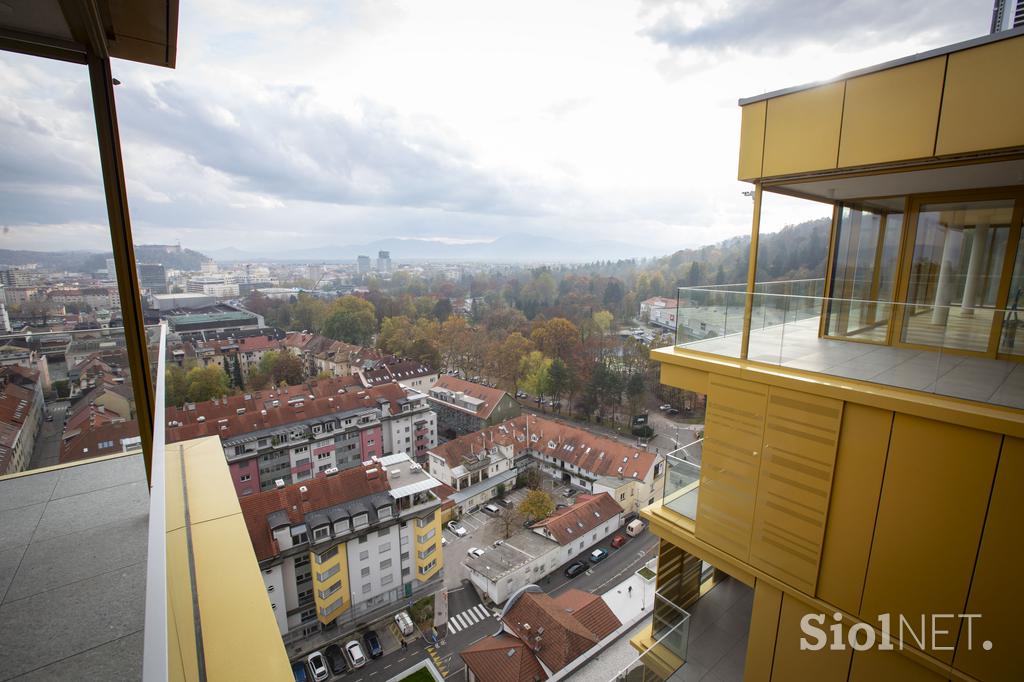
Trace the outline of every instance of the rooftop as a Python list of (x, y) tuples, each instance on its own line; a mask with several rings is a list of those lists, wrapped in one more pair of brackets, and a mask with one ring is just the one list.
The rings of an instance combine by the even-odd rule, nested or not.
[[(449, 375), (442, 375), (430, 390), (430, 397), (436, 401), (473, 413), (481, 419), (488, 419), (502, 398), (508, 395), (504, 390), (497, 388), (492, 388), (468, 381)], [(461, 393), (465, 405), (454, 404), (449, 401)], [(437, 399), (443, 395), (446, 399)]]
[(574, 504), (556, 512), (542, 521), (532, 526), (533, 529), (543, 530), (562, 546), (567, 545), (593, 529), (622, 513), (622, 508), (608, 493), (603, 492), (598, 495), (579, 495)]
[(484, 576), (493, 583), (510, 572), (559, 547), (556, 543), (530, 530), (522, 530), (504, 541), (501, 545), (486, 550), (482, 556), (465, 559), (465, 564), (472, 570)]

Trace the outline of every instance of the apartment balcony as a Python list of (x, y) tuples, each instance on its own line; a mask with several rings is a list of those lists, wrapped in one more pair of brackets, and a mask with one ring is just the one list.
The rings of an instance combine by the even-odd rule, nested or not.
[[(157, 416), (150, 456), (134, 437), (127, 452), (89, 458), (89, 453), (76, 453), (78, 460), (0, 477), (0, 681), (69, 675), (81, 680), (292, 679), (292, 673), (238, 503), (219, 438), (203, 438), (165, 446), (162, 420)], [(155, 414), (163, 414), (164, 330), (160, 327), (156, 372)]]
[[(656, 352), (657, 359), (684, 358), (705, 359), (726, 367), (739, 367), (738, 359), (803, 375), (821, 375), (1016, 409), (1024, 408), (1024, 365), (1014, 357), (1024, 351), (1024, 331), (1017, 308), (1002, 309), (956, 301), (944, 306), (926, 302), (903, 303), (890, 300), (823, 297), (824, 279), (759, 283), (748, 293), (745, 285), (679, 288), (675, 347)], [(894, 340), (891, 329), (898, 324), (902, 334)]]

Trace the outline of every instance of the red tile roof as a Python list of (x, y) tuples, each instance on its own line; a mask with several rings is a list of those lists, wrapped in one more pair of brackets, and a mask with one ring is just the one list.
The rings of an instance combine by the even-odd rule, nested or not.
[[(389, 401), (392, 414), (400, 412), (400, 401), (406, 398), (405, 390), (396, 383), (363, 389), (354, 377), (337, 377), (284, 388), (236, 395), (195, 404), (195, 409), (167, 408), (165, 415), (165, 423), (176, 422), (178, 426), (168, 426), (166, 433), (168, 443), (212, 435), (217, 435), (224, 439), (259, 430), (279, 428), (300, 421), (363, 408), (377, 409), (380, 398)], [(301, 398), (301, 403), (289, 404), (289, 400)], [(279, 403), (277, 407), (272, 404), (276, 399)], [(243, 414), (236, 413), (240, 409), (245, 409)]]
[(622, 513), (622, 508), (606, 491), (596, 495), (579, 495), (573, 505), (559, 511), (531, 527), (537, 529), (544, 529), (556, 541), (563, 546), (581, 538), (587, 533)]
[[(239, 501), (246, 524), (257, 558), (261, 560), (274, 556), (278, 552), (266, 517), (276, 511), (285, 511), (292, 524), (302, 523), (307, 513), (389, 490), (387, 471), (370, 464), (343, 470), (333, 476), (320, 476), (307, 481), (242, 497)], [(370, 479), (367, 472), (376, 468), (376, 472)], [(301, 487), (308, 489), (302, 494)]]
[(0, 372), (0, 428), (0, 473), (6, 473), (18, 435), (32, 411), (36, 396), (34, 389), (27, 385), (20, 385), (18, 378), (28, 379), (20, 373), (24, 368), (15, 365), (2, 368)]
[(431, 449), (431, 453), (442, 457), (451, 467), (458, 466), (465, 456), (477, 453), (496, 444), (513, 446), (516, 455), (529, 448), (580, 468), (594, 476), (606, 476), (645, 479), (658, 459), (657, 455), (559, 421), (531, 415), (523, 415), (483, 430), (460, 437)]
[(104, 423), (91, 427), (86, 426), (77, 430), (66, 431), (63, 437), (60, 455), (60, 462), (64, 463), (117, 453), (126, 451), (122, 440), (137, 438), (139, 434), (138, 424), (135, 420)]
[(570, 589), (553, 600), (555, 605), (578, 620), (585, 627), (596, 635), (600, 641), (620, 627), (621, 623), (609, 606), (601, 596), (576, 589)]
[(548, 677), (536, 657), (522, 641), (515, 637), (504, 633), (497, 636), (488, 636), (459, 653), (467, 666), (481, 682), (541, 682)]
[(575, 595), (580, 590), (569, 590), (570, 596), (562, 595), (560, 603), (543, 592), (523, 592), (507, 611), (502, 621), (505, 626), (529, 647), (548, 669), (557, 672), (596, 645), (604, 636), (598, 633), (611, 633), (622, 624), (609, 609), (601, 610), (586, 603), (592, 610), (587, 612), (587, 619), (597, 632), (581, 622), (573, 607), (583, 602), (585, 596)]
[[(508, 395), (505, 391), (499, 388), (492, 388), (468, 381), (449, 375), (442, 375), (432, 389), (442, 388), (455, 392), (459, 392), (469, 397), (484, 401), (476, 409), (476, 416), (482, 419), (488, 419), (502, 398)], [(435, 401), (459, 409), (460, 406), (442, 401)]]

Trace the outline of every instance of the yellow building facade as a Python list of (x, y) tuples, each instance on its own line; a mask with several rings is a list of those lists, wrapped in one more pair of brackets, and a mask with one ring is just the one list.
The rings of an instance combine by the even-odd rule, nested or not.
[[(752, 241), (747, 287), (681, 289), (677, 344), (653, 352), (665, 384), (707, 395), (707, 415), (700, 467), (670, 458), (664, 497), (641, 513), (661, 540), (657, 591), (682, 607), (695, 604), (709, 587), (701, 561), (754, 589), (744, 673), (745, 680), (1009, 680), (1024, 676), (1023, 586), (1018, 576), (1024, 559), (1017, 519), (1024, 518), (1024, 332), (1017, 315), (1024, 291), (1024, 115), (1024, 32), (1017, 29), (874, 67), (830, 81), (743, 100), (738, 178), (755, 184)], [(831, 219), (826, 276), (810, 287), (758, 280), (758, 240), (765, 201), (779, 195), (818, 203)], [(632, 640), (647, 655), (650, 678), (665, 677), (687, 654), (657, 644), (658, 607), (652, 628)], [(692, 330), (716, 325), (729, 305), (737, 321), (701, 338)]]

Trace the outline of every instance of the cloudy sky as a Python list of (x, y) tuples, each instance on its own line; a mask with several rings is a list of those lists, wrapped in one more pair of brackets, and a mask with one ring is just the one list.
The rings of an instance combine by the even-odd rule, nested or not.
[[(512, 233), (554, 234), (568, 240), (641, 240), (658, 252), (714, 242), (749, 230), (750, 203), (735, 176), (739, 128), (738, 98), (810, 81), (987, 33), (992, 0), (935, 0), (902, 4), (888, 0), (515, 0), (341, 0), (270, 2), (234, 0), (182, 0), (176, 70), (116, 62), (117, 99), (136, 242), (180, 242), (192, 248), (276, 252), (311, 244), (334, 246), (397, 237), (477, 241)], [(110, 248), (85, 68), (0, 52), (0, 247), (48, 250)], [(793, 206), (793, 221), (806, 217), (804, 206)]]

